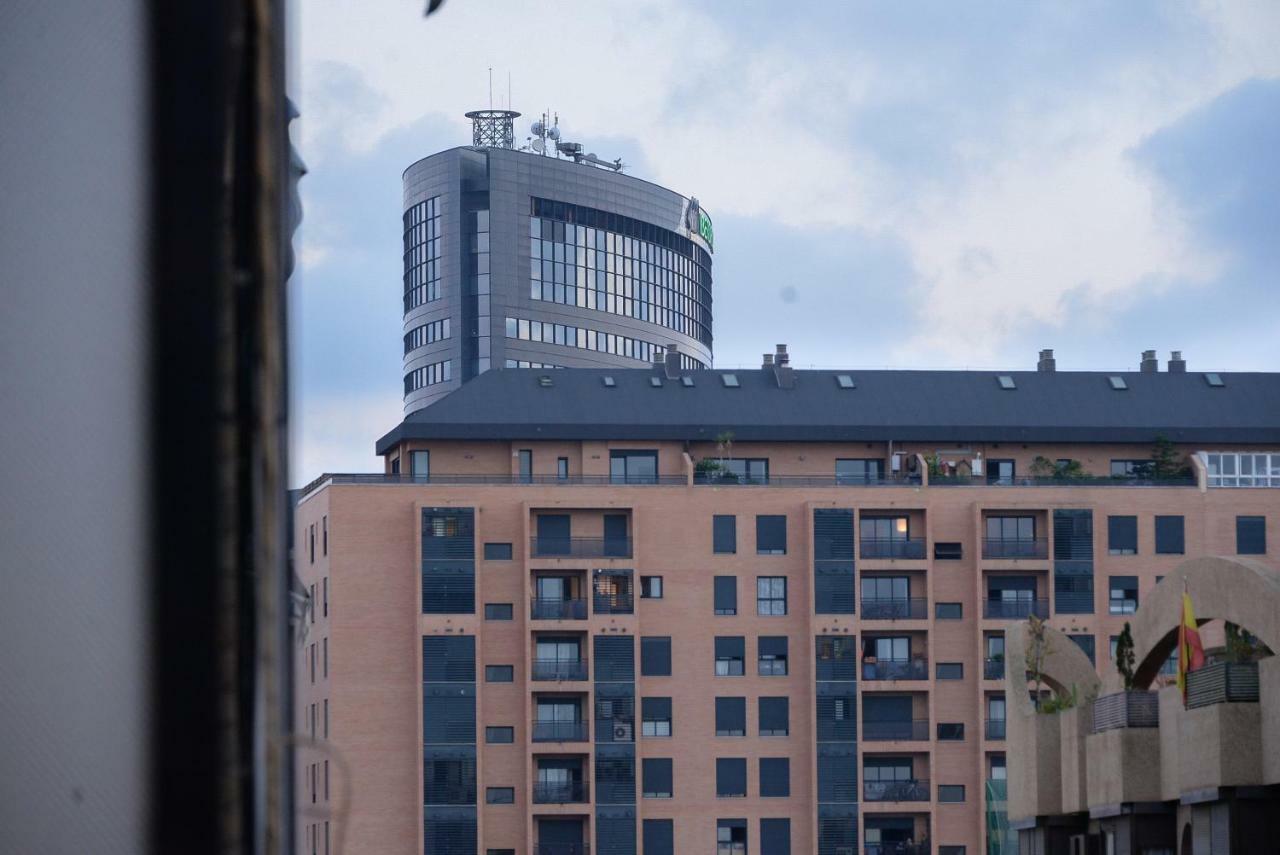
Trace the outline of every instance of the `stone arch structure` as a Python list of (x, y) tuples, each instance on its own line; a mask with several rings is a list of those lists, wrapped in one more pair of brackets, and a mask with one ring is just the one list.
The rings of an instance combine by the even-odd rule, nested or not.
[[(1044, 684), (1057, 694), (1068, 694), (1074, 685), (1081, 698), (1097, 694), (1101, 684), (1094, 666), (1080, 647), (1065, 634), (1046, 625), (1045, 636), (1049, 651), (1043, 664), (1042, 673)], [(1025, 675), (1028, 669), (1027, 649), (1030, 638), (1030, 624), (1024, 621), (1010, 626), (1005, 630), (1006, 690), (1006, 702), (1009, 715), (1033, 716), (1037, 714), (1026, 688)]]
[(1217, 619), (1226, 620), (1245, 628), (1274, 651), (1280, 651), (1280, 572), (1258, 561), (1246, 558), (1207, 556), (1184, 561), (1162, 580), (1137, 612), (1131, 625), (1136, 663), (1135, 685), (1144, 689), (1154, 682), (1162, 665), (1176, 647), (1178, 627), (1181, 619), (1181, 596), (1185, 585), (1191, 595), (1198, 624)]

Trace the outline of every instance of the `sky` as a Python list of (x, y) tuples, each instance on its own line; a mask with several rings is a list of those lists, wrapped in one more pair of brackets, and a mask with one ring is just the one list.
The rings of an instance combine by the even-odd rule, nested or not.
[(293, 394), (292, 481), (301, 485), (322, 472), (379, 471), (373, 443), (402, 418), (401, 172), (420, 157), (471, 141), (465, 111), (489, 106), (492, 67), (494, 105), (518, 109), (517, 138), (544, 109), (556, 111), (566, 138), (628, 164), (626, 172), (698, 198), (714, 219), (714, 349), (716, 366), (755, 366), (776, 343), (788, 343), (796, 367), (1033, 369), (1040, 348), (1054, 348), (1060, 370), (1135, 370), (1142, 350), (1182, 350), (1191, 370), (1278, 370), (1280, 356), (1280, 2), (864, 2), (633, 0), (626, 2), (448, 0), (434, 16), (423, 18), (424, 0), (308, 0), (296, 8), (290, 86), (301, 114), (292, 134), (310, 173), (300, 182), (304, 216), (291, 292)]

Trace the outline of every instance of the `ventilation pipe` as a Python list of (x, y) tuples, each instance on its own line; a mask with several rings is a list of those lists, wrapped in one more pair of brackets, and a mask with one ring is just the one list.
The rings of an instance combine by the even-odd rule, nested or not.
[(1056, 361), (1054, 357), (1054, 351), (1051, 349), (1042, 349), (1039, 353), (1039, 360), (1037, 364), (1037, 371), (1044, 373), (1051, 373), (1056, 371)]
[(1155, 350), (1143, 350), (1140, 366), (1141, 373), (1156, 373), (1158, 370), (1158, 363)]

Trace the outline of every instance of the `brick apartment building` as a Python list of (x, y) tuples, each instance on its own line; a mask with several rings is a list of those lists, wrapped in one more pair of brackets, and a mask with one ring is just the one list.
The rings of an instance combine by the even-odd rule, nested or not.
[(405, 421), (378, 443), (383, 475), (324, 475), (302, 492), (296, 512), (295, 567), (314, 604), (299, 641), (296, 704), (300, 730), (316, 741), (297, 755), (300, 851), (427, 855), (661, 855), (980, 853), (987, 847), (988, 797), (999, 791), (1005, 768), (1003, 628), (1031, 614), (1046, 616), (1107, 672), (1109, 644), (1162, 575), (1191, 555), (1249, 555), (1275, 566), (1280, 489), (1280, 374), (1204, 374), (1145, 358), (1140, 372), (1057, 372), (1048, 353), (1035, 372), (798, 371), (781, 352), (756, 371), (685, 370), (676, 355), (648, 369), (505, 370), (485, 373)]

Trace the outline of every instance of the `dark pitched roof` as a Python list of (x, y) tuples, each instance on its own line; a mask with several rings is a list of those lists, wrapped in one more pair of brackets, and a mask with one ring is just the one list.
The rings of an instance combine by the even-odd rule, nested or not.
[[(380, 455), (404, 439), (529, 439), (710, 440), (723, 431), (733, 431), (736, 441), (928, 441), (1149, 442), (1158, 432), (1179, 443), (1280, 443), (1280, 373), (1221, 373), (1223, 386), (1212, 387), (1203, 373), (918, 371), (896, 370), (862, 371), (795, 370), (793, 388), (779, 388), (773, 369), (691, 371), (692, 386), (664, 377), (660, 388), (651, 384), (661, 369), (502, 369), (485, 373), (430, 406), (413, 413), (376, 444)], [(729, 389), (721, 379), (723, 374), (735, 374), (741, 386)], [(856, 388), (840, 388), (837, 375), (850, 375)], [(1002, 389), (997, 377), (1011, 376), (1016, 389)], [(1122, 376), (1127, 389), (1114, 389), (1109, 377)], [(604, 384), (605, 375), (615, 379), (612, 389)]]

